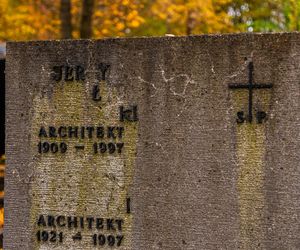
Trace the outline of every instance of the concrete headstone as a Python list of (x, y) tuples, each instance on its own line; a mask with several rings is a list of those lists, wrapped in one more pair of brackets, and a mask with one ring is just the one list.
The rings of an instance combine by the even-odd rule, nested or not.
[(23, 249), (169, 249), (300, 249), (300, 60), (300, 34), (252, 34), (180, 37), (30, 42), (7, 43), (6, 85), (6, 142), (7, 166), (5, 184), (5, 215), (4, 248), (8, 250)]

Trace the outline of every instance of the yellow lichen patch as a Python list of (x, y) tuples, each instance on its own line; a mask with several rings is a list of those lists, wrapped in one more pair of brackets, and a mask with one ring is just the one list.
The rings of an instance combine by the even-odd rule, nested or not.
[(237, 151), (239, 170), (238, 185), (240, 216), (240, 235), (243, 249), (251, 249), (251, 246), (254, 242), (259, 243), (263, 237), (263, 231), (261, 225), (263, 217), (264, 198), (263, 191), (263, 169), (264, 167), (263, 158), (265, 154), (265, 144), (264, 146), (265, 138), (264, 127), (260, 125), (248, 124), (239, 126), (237, 130)]
[[(35, 238), (35, 232), (40, 229), (37, 225), (37, 219), (40, 214), (44, 214), (111, 219), (120, 219), (124, 220), (122, 231), (90, 230), (87, 227), (83, 229), (75, 229), (61, 228), (65, 235), (63, 243), (58, 245), (56, 249), (73, 246), (77, 249), (94, 249), (92, 234), (97, 233), (107, 235), (125, 235), (120, 249), (131, 249), (132, 215), (126, 212), (126, 201), (130, 194), (130, 188), (133, 178), (136, 153), (138, 122), (119, 122), (119, 109), (120, 105), (129, 106), (126, 100), (122, 100), (117, 95), (115, 90), (106, 86), (105, 82), (100, 83), (101, 102), (92, 101), (91, 86), (80, 82), (70, 82), (68, 83), (57, 83), (51, 95), (41, 96), (36, 96), (34, 100), (34, 109), (32, 123), (32, 134), (31, 141), (32, 155), (36, 159), (33, 166), (35, 175), (31, 186), (32, 204), (31, 211), (32, 233), (37, 249), (48, 249), (50, 245), (38, 243)], [(69, 146), (66, 153), (50, 153), (40, 154), (37, 150), (37, 145), (40, 141), (38, 134), (41, 126), (47, 127), (52, 126), (56, 127), (63, 126), (83, 126), (124, 127), (124, 132), (122, 138), (95, 138), (74, 138), (43, 138), (42, 141), (55, 142), (64, 142)], [(94, 145), (101, 143), (125, 143), (121, 153), (115, 152), (111, 154), (107, 152), (103, 153), (94, 151)], [(71, 236), (80, 230), (82, 234), (82, 241), (74, 243)], [(80, 151), (74, 147), (78, 144), (82, 145), (86, 148)], [(112, 249), (107, 244), (100, 249)]]
[[(265, 202), (263, 190), (264, 180), (264, 161), (266, 150), (266, 135), (265, 128), (267, 120), (262, 122), (264, 123), (259, 124), (256, 115), (260, 110), (268, 113), (270, 100), (270, 90), (254, 90), (253, 109), (253, 119), (252, 124), (246, 121), (241, 124), (237, 124), (236, 133), (236, 152), (238, 167), (238, 181), (237, 183), (239, 202), (240, 232), (240, 240), (241, 244), (240, 249), (250, 249), (262, 247), (264, 236), (264, 232), (262, 223), (263, 219), (264, 208)], [(235, 113), (243, 111), (246, 117), (248, 113), (248, 90), (233, 90), (234, 109)]]

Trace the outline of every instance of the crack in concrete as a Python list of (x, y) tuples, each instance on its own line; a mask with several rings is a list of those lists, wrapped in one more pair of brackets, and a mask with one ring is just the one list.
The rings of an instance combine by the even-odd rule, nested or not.
[(151, 98), (155, 96), (157, 94), (158, 88), (159, 87), (156, 87), (154, 83), (150, 82), (149, 82), (145, 80), (140, 76), (138, 76), (137, 79), (142, 82), (150, 85), (155, 91), (155, 93), (149, 97), (151, 97)]
[(161, 74), (162, 77), (165, 83), (167, 83), (177, 78), (181, 77), (186, 78), (184, 88), (182, 92), (180, 93), (178, 93), (175, 91), (173, 86), (170, 87), (170, 91), (171, 91), (173, 95), (178, 96), (185, 98), (186, 90), (189, 84), (194, 82), (191, 78), (191, 77), (186, 74), (180, 73), (182, 74), (175, 75), (174, 77), (168, 78), (166, 76), (165, 70), (163, 69), (161, 65), (159, 65), (160, 70)]
[(237, 71), (236, 71), (232, 74), (228, 76), (226, 76), (223, 82), (223, 84), (226, 84), (229, 79), (232, 79), (240, 75), (245, 72), (246, 69), (247, 71), (247, 67), (249, 63), (253, 61), (253, 55), (255, 51), (252, 51), (251, 54), (251, 56), (245, 60), (243, 65), (239, 67)]

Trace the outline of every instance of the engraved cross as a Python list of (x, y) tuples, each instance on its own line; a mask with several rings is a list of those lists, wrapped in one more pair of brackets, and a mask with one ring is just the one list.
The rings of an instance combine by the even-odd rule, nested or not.
[[(253, 81), (253, 77), (254, 67), (253, 62), (250, 62), (248, 66), (249, 74), (249, 81), (247, 84), (243, 84), (237, 83), (229, 84), (229, 88), (232, 89), (248, 89), (249, 93), (248, 102), (248, 122), (252, 124), (253, 116), (253, 112), (252, 114), (253, 108), (253, 90), (256, 89), (271, 89), (273, 86), (273, 84), (254, 84)], [(262, 120), (266, 117), (266, 113), (264, 112), (258, 112), (257, 116), (259, 123), (262, 123)], [(245, 119), (244, 117), (243, 119), (243, 112), (238, 112), (238, 123), (243, 123)]]

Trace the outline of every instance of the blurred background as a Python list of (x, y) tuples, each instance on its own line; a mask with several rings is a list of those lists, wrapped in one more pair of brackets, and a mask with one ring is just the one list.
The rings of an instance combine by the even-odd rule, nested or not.
[(248, 32), (299, 31), (300, 25), (299, 15), (300, 5), (300, 0), (0, 0), (0, 41), (19, 40), (36, 40), (70, 38), (98, 38), (109, 37), (158, 36), (167, 34), (182, 35), (201, 34), (205, 33)]
[(262, 32), (299, 31), (300, 27), (300, 0), (0, 0), (0, 126), (0, 249), (2, 245), (3, 213), (5, 156), (5, 137), (4, 132), (5, 128), (5, 45), (6, 41), (91, 38), (100, 39), (106, 37), (160, 36), (168, 34), (179, 35), (189, 35), (213, 33)]

